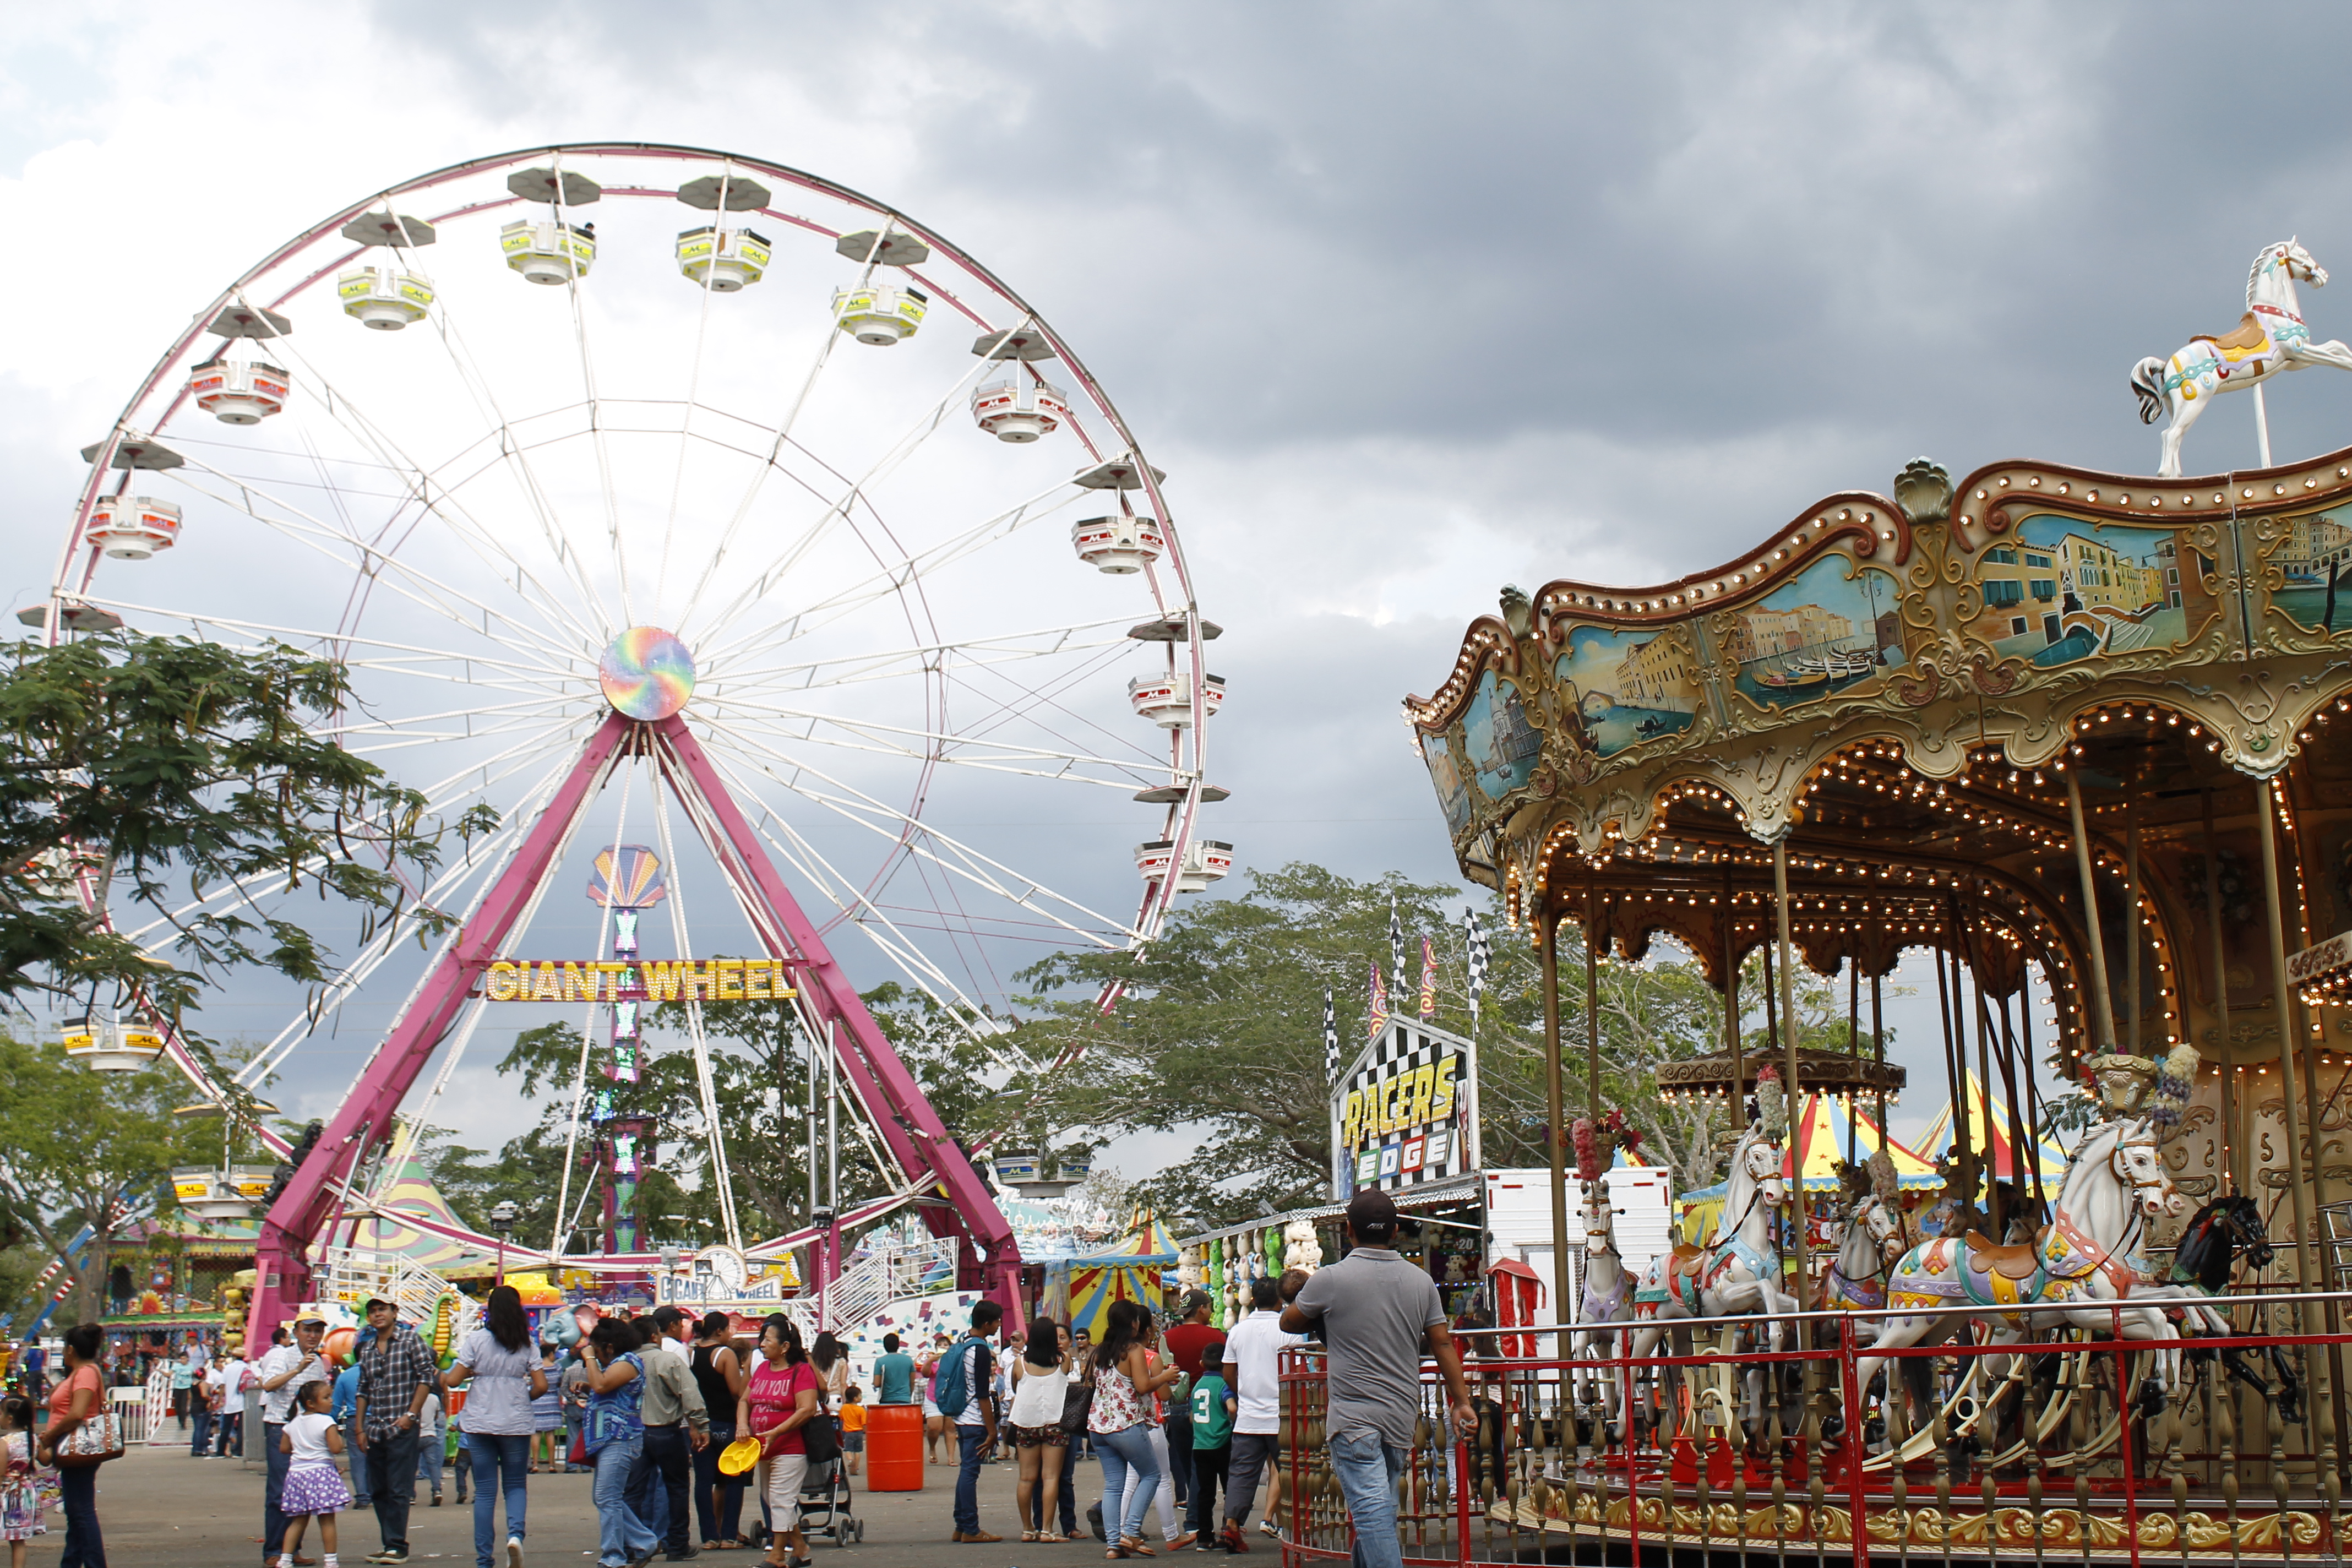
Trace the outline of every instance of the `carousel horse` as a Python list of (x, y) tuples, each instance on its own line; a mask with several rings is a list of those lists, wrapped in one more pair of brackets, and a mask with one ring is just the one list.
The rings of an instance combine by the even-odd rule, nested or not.
[[(2275, 1255), (2255, 1199), (2241, 1194), (2218, 1199), (2198, 1210), (2183, 1228), (2172, 1265), (2162, 1281), (2134, 1290), (2135, 1298), (2177, 1300), (2198, 1331), (2225, 1336), (2234, 1331), (2226, 1318), (2203, 1301), (2226, 1295), (2241, 1253), (2247, 1266), (2257, 1270), (2269, 1267)], [(2301, 1421), (2301, 1383), (2282, 1348), (2273, 1344), (2264, 1350), (2277, 1380), (2276, 1396), (2282, 1420), (2290, 1426)], [(2267, 1399), (2273, 1394), (2242, 1349), (2200, 1350), (2191, 1345), (2185, 1352), (2193, 1362), (2218, 1359), (2229, 1375)]]
[(1900, 1208), (1874, 1193), (1864, 1192), (1854, 1204), (1842, 1227), (1835, 1254), (1823, 1277), (1820, 1297), (1823, 1309), (1873, 1314), (1869, 1321), (1855, 1323), (1857, 1337), (1864, 1342), (1876, 1331), (1875, 1315), (1885, 1309), (1886, 1283), (1891, 1268), (1906, 1250), (1906, 1233)]
[[(2124, 1340), (2178, 1342), (2179, 1336), (2160, 1306), (2134, 1304), (2116, 1315), (2110, 1304), (2132, 1298), (2147, 1269), (2138, 1249), (2147, 1219), (2180, 1213), (2183, 1202), (2162, 1164), (2155, 1116), (2135, 1114), (2132, 1119), (2109, 1121), (2088, 1134), (2068, 1167), (2052, 1220), (2033, 1246), (1999, 1247), (1979, 1233), (1926, 1241), (1906, 1252), (1888, 1282), (1888, 1311), (1872, 1350), (1878, 1352), (1941, 1343), (1972, 1320), (1987, 1330), (1987, 1343), (2012, 1345), (2025, 1342), (2037, 1328), (2069, 1324), (2105, 1335), (2119, 1322)], [(1864, 1389), (1893, 1357), (1877, 1352), (1857, 1358), (1857, 1376)], [(1916, 1398), (1924, 1394), (1927, 1358), (1903, 1358)], [(1904, 1308), (1971, 1306), (1976, 1311), (1933, 1316), (1906, 1314)], [(2158, 1356), (2160, 1394), (2178, 1379), (2171, 1357)]]
[[(1781, 1152), (1761, 1121), (1749, 1126), (1733, 1148), (1723, 1210), (1722, 1240), (1708, 1248), (1681, 1244), (1652, 1261), (1635, 1292), (1633, 1359), (1650, 1357), (1674, 1321), (1698, 1317), (1716, 1318), (1739, 1313), (1788, 1314), (1797, 1311), (1796, 1299), (1777, 1288), (1783, 1272), (1772, 1219), (1787, 1195)], [(1773, 1350), (1782, 1349), (1787, 1324), (1780, 1316), (1770, 1316), (1769, 1330)], [(1760, 1366), (1748, 1375), (1751, 1408), (1759, 1407), (1763, 1382)], [(1687, 1332), (1676, 1331), (1676, 1353), (1687, 1353)]]
[[(1584, 1284), (1579, 1316), (1580, 1329), (1571, 1336), (1570, 1355), (1578, 1360), (1607, 1358), (1615, 1353), (1633, 1317), (1633, 1281), (1614, 1242), (1613, 1221), (1616, 1212), (1604, 1181), (1584, 1182)], [(1622, 1409), (1622, 1391), (1617, 1387), (1614, 1368), (1604, 1374), (1612, 1392), (1608, 1407), (1612, 1414)], [(1580, 1392), (1593, 1385), (1594, 1372), (1580, 1369), (1575, 1379)]]
[(2179, 479), (2181, 475), (2181, 438), (2219, 393), (2259, 384), (2277, 374), (2322, 364), (2352, 371), (2352, 348), (2336, 340), (2315, 344), (2301, 314), (2294, 284), (2298, 277), (2316, 288), (2325, 286), (2328, 275), (2294, 239), (2265, 247), (2252, 266), (2246, 290), (2247, 310), (2238, 328), (2223, 336), (2199, 335), (2167, 360), (2147, 357), (2134, 368), (2129, 381), (2138, 398), (2141, 422), (2150, 424), (2168, 409), (2170, 421), (2161, 435), (2159, 479)]

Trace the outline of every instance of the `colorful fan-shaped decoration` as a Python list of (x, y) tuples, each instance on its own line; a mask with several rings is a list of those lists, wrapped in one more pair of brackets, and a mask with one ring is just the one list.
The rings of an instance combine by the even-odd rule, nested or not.
[(588, 892), (589, 901), (601, 906), (608, 901), (615, 910), (643, 910), (659, 903), (666, 895), (666, 879), (660, 860), (652, 849), (645, 846), (630, 845), (604, 848), (596, 855)]

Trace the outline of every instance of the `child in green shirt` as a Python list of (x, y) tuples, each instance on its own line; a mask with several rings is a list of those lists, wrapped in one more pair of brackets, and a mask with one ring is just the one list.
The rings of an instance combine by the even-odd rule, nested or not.
[(1236, 1396), (1221, 1374), (1224, 1345), (1222, 1340), (1203, 1344), (1201, 1354), (1202, 1374), (1192, 1381), (1190, 1397), (1193, 1479), (1189, 1499), (1186, 1527), (1201, 1541), (1210, 1541), (1215, 1525), (1214, 1498), (1227, 1478), (1233, 1426), (1237, 1405)]

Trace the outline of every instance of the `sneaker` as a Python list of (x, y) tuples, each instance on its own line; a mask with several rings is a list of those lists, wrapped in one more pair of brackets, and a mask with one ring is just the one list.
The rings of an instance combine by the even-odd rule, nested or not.
[(1258, 1527), (1260, 1533), (1271, 1539), (1279, 1539), (1279, 1531), (1272, 1519), (1262, 1519)]
[(1248, 1553), (1251, 1549), (1238, 1524), (1229, 1520), (1218, 1538), (1218, 1542), (1230, 1553)]
[(429, 1507), (438, 1507), (443, 1506), (443, 1495), (438, 1491), (435, 1491), (431, 1496)]
[(523, 1545), (520, 1538), (510, 1535), (506, 1542), (506, 1568), (523, 1568)]

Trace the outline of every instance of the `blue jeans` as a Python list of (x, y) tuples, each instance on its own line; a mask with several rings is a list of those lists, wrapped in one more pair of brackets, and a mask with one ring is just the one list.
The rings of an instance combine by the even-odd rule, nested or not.
[(193, 1413), (191, 1457), (205, 1457), (209, 1449), (214, 1415), (208, 1407), (199, 1404)]
[(281, 1509), (283, 1487), (290, 1463), (290, 1456), (281, 1453), (279, 1445), (284, 1427), (282, 1424), (264, 1423), (266, 1461), (264, 1553), (273, 1563), (280, 1553), (288, 1521)]
[(107, 1568), (94, 1501), (98, 1466), (60, 1468), (58, 1474), (66, 1529), (60, 1568)]
[(420, 1431), (415, 1479), (429, 1481), (431, 1492), (436, 1497), (441, 1494), (446, 1447), (446, 1436), (425, 1429)]
[(355, 1507), (369, 1507), (372, 1501), (367, 1478), (370, 1468), (360, 1444), (360, 1422), (354, 1413), (344, 1417), (343, 1429), (350, 1476), (350, 1485)]
[(500, 1491), (504, 1491), (508, 1536), (524, 1538), (527, 1502), (526, 1485), (531, 1439), (529, 1435), (464, 1434), (464, 1441), (473, 1471), (475, 1544), (478, 1568), (495, 1568), (497, 1504)]
[(709, 1428), (709, 1444), (691, 1456), (695, 1479), (695, 1502), (703, 1542), (730, 1543), (739, 1539), (745, 1478), (727, 1476), (718, 1469), (718, 1459), (736, 1435), (732, 1422), (712, 1420)]
[(960, 1466), (953, 1503), (954, 1528), (957, 1531), (969, 1534), (980, 1532), (977, 1500), (977, 1490), (986, 1433), (985, 1425), (955, 1423), (954, 1427), (960, 1441)]
[(659, 1518), (646, 1518), (668, 1552), (682, 1552), (689, 1546), (690, 1516), (688, 1496), (692, 1460), (690, 1429), (685, 1423), (646, 1426), (645, 1447), (648, 1490), (658, 1504)]
[(375, 1515), (383, 1552), (406, 1553), (410, 1510), (415, 1494), (418, 1431), (413, 1426), (402, 1426), (372, 1437), (364, 1457), (369, 1498)]
[(593, 1467), (593, 1497), (600, 1517), (599, 1568), (623, 1568), (656, 1549), (658, 1538), (630, 1505), (627, 1493), (643, 1462), (642, 1435), (634, 1434), (606, 1442), (592, 1458)]
[(1402, 1557), (1397, 1530), (1396, 1481), (1407, 1464), (1407, 1450), (1387, 1445), (1375, 1430), (1361, 1426), (1330, 1436), (1328, 1445), (1333, 1469), (1340, 1484), (1354, 1531), (1351, 1562), (1357, 1568), (1402, 1568)]
[[(1141, 1539), (1145, 1519), (1158, 1489), (1159, 1465), (1149, 1440), (1148, 1424), (1139, 1422), (1115, 1433), (1093, 1433), (1103, 1474), (1106, 1531), (1115, 1531), (1113, 1543), (1121, 1539)], [(1126, 1503), (1121, 1518), (1114, 1522), (1109, 1514), (1124, 1495)]]

